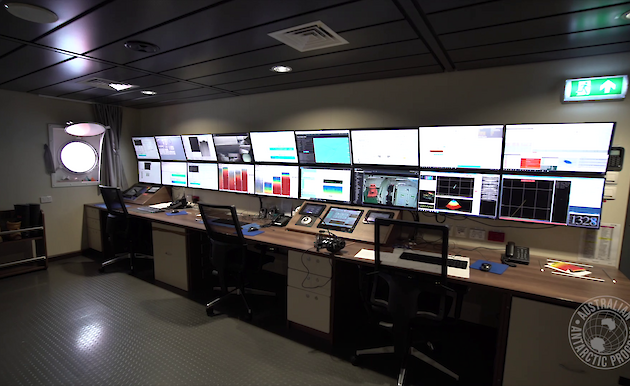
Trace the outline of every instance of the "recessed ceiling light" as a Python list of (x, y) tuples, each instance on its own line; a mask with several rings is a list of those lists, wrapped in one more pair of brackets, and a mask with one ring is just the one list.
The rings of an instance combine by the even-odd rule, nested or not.
[(270, 69), (272, 71), (280, 73), (284, 73), (292, 71), (292, 68), (287, 66), (281, 65), (277, 65), (279, 66), (275, 66)]
[(24, 20), (37, 23), (53, 23), (59, 20), (58, 16), (53, 12), (45, 8), (29, 4), (21, 3), (5, 3), (4, 6), (7, 11), (13, 15)]
[(121, 91), (126, 90), (131, 88), (136, 87), (136, 86), (128, 84), (116, 83), (110, 83), (109, 86), (117, 91)]
[(622, 16), (622, 18), (624, 18), (630, 20), (630, 11), (625, 12)]
[(141, 91), (142, 94), (149, 95), (156, 95), (157, 93), (157, 92), (150, 90), (145, 90)]
[(128, 41), (124, 43), (125, 47), (133, 51), (148, 53), (154, 53), (160, 51), (160, 47), (156, 45), (151, 43), (140, 41)]

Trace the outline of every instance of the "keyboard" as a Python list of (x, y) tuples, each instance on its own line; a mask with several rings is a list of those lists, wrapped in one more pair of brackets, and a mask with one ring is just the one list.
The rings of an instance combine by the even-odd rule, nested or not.
[(154, 208), (147, 206), (141, 206), (134, 209), (137, 211), (147, 213), (155, 213), (160, 212), (163, 210), (155, 208)]
[[(442, 257), (431, 256), (407, 252), (403, 252), (400, 256), (401, 259), (414, 261), (438, 265), (442, 265)], [(451, 258), (447, 258), (447, 267), (465, 269), (469, 266), (467, 261), (458, 260)]]

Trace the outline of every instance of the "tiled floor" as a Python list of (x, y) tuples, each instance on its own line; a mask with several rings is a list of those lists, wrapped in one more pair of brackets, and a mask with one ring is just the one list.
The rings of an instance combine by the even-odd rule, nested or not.
[(88, 258), (79, 257), (53, 262), (47, 270), (0, 280), (0, 385), (43, 384), (68, 384), (85, 385), (108, 384), (155, 384), (286, 385), (395, 385), (395, 380), (375, 372), (353, 366), (347, 362), (236, 319), (223, 316), (211, 318), (206, 316), (204, 306), (190, 300), (121, 272), (98, 274), (96, 262)]

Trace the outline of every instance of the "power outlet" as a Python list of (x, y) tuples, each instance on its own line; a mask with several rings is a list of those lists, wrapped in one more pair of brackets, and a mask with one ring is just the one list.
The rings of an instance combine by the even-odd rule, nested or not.
[(455, 237), (466, 238), (467, 236), (467, 228), (462, 226), (456, 226), (455, 229), (454, 233)]
[(52, 196), (41, 196), (40, 199), (40, 203), (52, 203)]
[(469, 237), (470, 239), (485, 240), (486, 238), (486, 231), (482, 229), (473, 229), (471, 228), (469, 232)]

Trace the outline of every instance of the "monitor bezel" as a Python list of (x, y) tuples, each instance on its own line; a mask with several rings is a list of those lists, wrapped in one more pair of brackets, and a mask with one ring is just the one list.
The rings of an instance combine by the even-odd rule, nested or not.
[[(157, 146), (157, 142), (155, 138), (155, 136), (135, 136), (131, 138), (132, 140), (132, 145), (134, 149), (134, 152), (136, 156), (136, 159), (139, 160), (160, 161), (161, 159), (158, 147)], [(154, 141), (155, 147), (158, 153), (158, 158), (139, 158), (137, 152), (135, 148), (135, 144), (133, 144), (134, 139), (143, 139), (146, 138), (150, 138)]]
[[(218, 192), (234, 193), (255, 196), (255, 164), (251, 163), (217, 163), (218, 177), (219, 181), (218, 182)], [(253, 173), (252, 174), (252, 178), (254, 182), (254, 188), (252, 193), (239, 191), (229, 190), (223, 190), (220, 188), (221, 184), (220, 185), (221, 173), (221, 165), (223, 164), (228, 166), (241, 165), (251, 166), (252, 168)]]
[[(137, 160), (138, 164), (138, 181), (139, 183), (148, 184), (153, 184), (162, 185), (162, 180), (161, 161), (159, 160)], [(158, 164), (160, 168), (160, 172), (159, 174), (160, 178), (160, 182), (158, 183), (152, 182), (148, 182), (140, 181), (140, 167), (139, 163), (142, 162), (151, 162), (156, 163)]]
[(182, 159), (164, 159), (163, 156), (160, 151), (159, 146), (157, 147), (160, 155), (160, 159), (163, 161), (168, 162), (187, 162), (185, 149), (181, 135), (156, 135), (154, 137), (157, 145), (158, 138), (163, 137), (163, 138), (168, 137), (178, 137), (184, 154), (184, 158)]
[[(365, 210), (363, 209), (358, 209), (335, 206), (331, 205), (326, 212), (325, 216), (322, 216), (320, 221), (317, 227), (321, 229), (324, 229), (343, 232), (348, 233), (352, 233), (361, 220), (363, 214)], [(351, 228), (337, 226), (333, 225), (329, 225), (324, 222), (326, 218), (333, 209), (337, 210), (350, 211), (358, 211), (359, 213), (357, 218)]]
[(280, 161), (266, 160), (256, 160), (255, 163), (266, 164), (276, 164), (284, 165), (282, 164), (298, 165), (300, 164), (299, 160), (299, 156), (297, 148), (297, 140), (295, 135), (295, 131), (291, 130), (286, 130), (282, 131), (259, 131), (249, 132), (252, 150), (252, 154), (256, 153), (253, 137), (252, 134), (260, 134), (283, 133), (291, 133), (292, 135), (294, 147), (295, 155), (295, 162)]
[[(351, 159), (353, 166), (368, 167), (381, 167), (386, 168), (390, 167), (411, 168), (419, 168), (419, 162), (420, 158), (419, 149), (419, 133), (418, 126), (406, 127), (399, 127), (383, 128), (360, 128), (350, 129), (350, 133)], [(411, 165), (405, 164), (379, 164), (361, 163), (355, 162), (354, 139), (353, 140), (354, 133), (358, 132), (373, 131), (401, 131), (403, 130), (415, 130), (416, 134), (416, 138), (415, 143), (417, 147), (416, 156), (417, 154), (417, 162)]]
[[(198, 189), (212, 191), (218, 191), (219, 176), (218, 169), (218, 163), (216, 162), (191, 161), (190, 161), (187, 161), (187, 187), (191, 189)], [(208, 188), (196, 187), (190, 186), (189, 169), (188, 169), (190, 165), (191, 164), (213, 165), (214, 165), (217, 171), (217, 177), (216, 181), (217, 189)]]
[[(299, 175), (298, 196), (300, 200), (321, 202), (330, 203), (352, 205), (352, 194), (354, 187), (354, 169), (351, 167), (337, 167), (331, 168), (323, 166), (301, 165), (299, 168)], [(302, 182), (303, 168), (308, 169), (338, 170), (345, 170), (350, 172), (350, 196), (348, 201), (333, 200), (327, 199), (322, 199), (311, 197), (302, 197)]]
[[(201, 134), (184, 134), (180, 135), (181, 137), (184, 148), (185, 155), (188, 162), (193, 162), (198, 163), (196, 162), (204, 163), (202, 162), (211, 163), (218, 163), (217, 155), (216, 150), (214, 143), (214, 140), (215, 134), (209, 133), (205, 133)], [(215, 160), (204, 160), (192, 159), (188, 157), (187, 149), (184, 141), (184, 137), (201, 136), (205, 136), (207, 135), (211, 136), (212, 140), (212, 145), (214, 150)]]
[[(367, 203), (363, 203), (362, 198), (359, 202), (354, 199), (358, 197), (351, 197), (351, 203), (354, 205), (358, 205), (364, 207), (380, 209), (401, 210), (405, 210), (418, 211), (418, 196), (417, 194), (416, 204), (415, 208), (408, 207), (378, 204)], [(411, 169), (407, 168), (390, 169), (366, 168), (370, 171), (385, 172), (393, 173), (391, 174), (383, 174), (388, 175), (396, 176), (395, 172), (417, 173), (418, 183), (418, 193), (419, 195), (420, 172), (417, 168)], [(356, 182), (357, 174), (357, 170), (361, 170), (364, 174), (366, 167), (353, 167), (352, 178), (353, 178), (352, 185), (352, 193), (355, 194), (357, 187)], [(408, 177), (412, 177), (399, 174), (397, 176)]]
[(218, 148), (216, 143), (216, 139), (222, 137), (231, 137), (240, 136), (249, 137), (251, 142), (250, 132), (242, 132), (238, 133), (225, 133), (213, 134), (213, 140), (215, 147), (215, 153), (217, 157), (217, 163), (236, 164), (247, 164), (254, 165), (256, 162), (255, 156), (253, 148), (253, 144), (251, 144), (251, 158), (252, 158), (250, 162), (238, 161), (225, 161), (219, 160), (219, 153)]
[(287, 164), (265, 163), (257, 163), (253, 164), (254, 168), (254, 176), (256, 176), (256, 170), (258, 166), (267, 167), (265, 166), (278, 167), (293, 167), (297, 168), (297, 197), (285, 196), (279, 195), (275, 195), (271, 194), (271, 195), (260, 193), (256, 193), (256, 181), (254, 178), (254, 191), (251, 195), (262, 197), (271, 197), (291, 199), (300, 199), (301, 185), (301, 181), (300, 166), (297, 164)]
[[(162, 185), (167, 186), (182, 188), (186, 188), (188, 185), (188, 178), (187, 161), (173, 161), (169, 160), (167, 161), (161, 161), (161, 169)], [(175, 185), (171, 183), (165, 183), (164, 180), (163, 176), (164, 170), (164, 165), (162, 165), (166, 163), (182, 164), (186, 165), (185, 166), (186, 183), (183, 185)]]
[[(312, 165), (318, 165), (322, 166), (326, 165), (337, 166), (346, 167), (344, 166), (352, 167), (353, 163), (352, 147), (351, 136), (351, 129), (322, 129), (318, 130), (306, 130), (294, 131), (296, 144), (296, 149), (298, 156), (298, 164), (307, 166)], [(298, 143), (298, 133), (312, 133), (315, 132), (345, 132), (347, 133), (349, 152), (350, 158), (349, 163), (338, 163), (314, 162), (302, 161), (300, 158), (300, 152), (297, 145)]]

